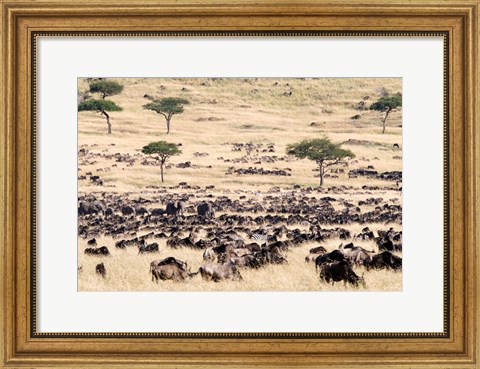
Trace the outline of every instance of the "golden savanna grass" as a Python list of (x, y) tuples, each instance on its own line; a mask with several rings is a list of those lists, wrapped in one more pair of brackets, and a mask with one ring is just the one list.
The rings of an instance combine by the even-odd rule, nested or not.
[[(111, 112), (112, 134), (108, 135), (105, 119), (96, 112), (78, 112), (78, 145), (94, 153), (142, 155), (141, 148), (151, 142), (163, 140), (181, 145), (182, 154), (171, 159), (165, 173), (165, 183), (160, 183), (159, 166), (130, 165), (123, 162), (114, 163), (100, 158), (86, 164), (79, 158), (79, 177), (90, 172), (101, 176), (105, 186), (98, 186), (87, 179), (78, 181), (79, 193), (93, 193), (98, 197), (104, 192), (124, 193), (131, 199), (141, 197), (148, 198), (153, 192), (147, 186), (163, 188), (167, 193), (177, 194), (181, 191), (175, 186), (182, 182), (202, 187), (214, 184), (215, 188), (206, 192), (197, 199), (227, 194), (231, 199), (243, 196), (260, 200), (272, 186), (279, 186), (288, 197), (287, 189), (296, 184), (313, 187), (318, 185), (318, 178), (314, 178), (315, 163), (307, 160), (288, 159), (259, 165), (236, 163), (231, 162), (245, 155), (245, 151), (232, 151), (231, 143), (275, 144), (275, 153), (252, 153), (259, 156), (285, 156), (286, 145), (303, 139), (327, 137), (337, 144), (352, 139), (368, 142), (360, 145), (342, 145), (355, 153), (356, 157), (346, 170), (373, 165), (378, 172), (402, 170), (401, 150), (392, 148), (394, 143), (402, 145), (402, 110), (390, 113), (385, 134), (381, 134), (382, 113), (368, 110), (362, 111), (354, 109), (357, 103), (365, 98), (368, 105), (377, 100), (384, 91), (395, 93), (402, 91), (401, 78), (320, 78), (316, 79), (254, 78), (189, 78), (111, 78), (124, 85), (123, 93), (108, 98), (124, 108), (122, 112)], [(107, 246), (112, 254), (108, 257), (94, 257), (83, 254), (87, 240), (78, 238), (78, 263), (81, 268), (78, 275), (79, 290), (98, 291), (272, 291), (343, 290), (352, 288), (339, 283), (332, 286), (320, 282), (314, 266), (304, 262), (309, 249), (319, 244), (307, 243), (287, 253), (288, 265), (271, 265), (258, 270), (241, 270), (244, 280), (240, 282), (216, 283), (202, 281), (199, 275), (184, 283), (163, 282), (152, 284), (149, 269), (150, 260), (171, 255), (187, 262), (195, 272), (202, 263), (202, 252), (189, 249), (169, 249), (163, 240), (159, 240), (161, 251), (158, 255), (138, 255), (136, 246), (121, 251), (115, 248), (115, 240), (110, 237), (97, 237), (99, 246)], [(381, 197), (388, 202), (402, 205), (401, 191), (391, 190), (361, 191), (362, 185), (395, 187), (395, 183), (363, 177), (349, 178), (347, 174), (339, 174), (337, 178), (326, 178), (325, 187), (350, 186), (354, 188), (341, 192), (332, 192), (327, 195), (354, 203), (372, 197)], [(150, 101), (144, 98), (146, 94), (155, 98), (182, 97), (190, 101), (184, 112), (173, 117), (170, 134), (166, 134), (165, 118), (141, 107)], [(388, 271), (364, 271), (361, 266), (354, 270), (365, 277), (367, 290), (402, 290), (402, 274)], [(240, 168), (253, 166), (269, 169), (291, 169), (291, 176), (225, 175), (231, 165)], [(95, 273), (95, 265), (103, 261), (107, 268), (107, 278), (101, 279)], [(401, 225), (371, 224), (371, 230), (394, 228), (401, 231)], [(87, 79), (78, 79), (78, 89), (80, 94), (88, 90)], [(335, 238), (323, 245), (330, 249), (337, 248), (341, 241)], [(345, 226), (355, 234), (367, 225), (355, 224)], [(192, 162), (193, 168), (175, 168), (176, 163)], [(375, 249), (375, 243), (365, 243), (364, 248)], [(194, 157), (195, 152), (208, 153), (205, 157)], [(372, 206), (362, 208), (362, 212), (372, 210)], [(337, 203), (332, 203), (339, 211), (342, 207)], [(337, 225), (323, 225), (327, 228), (333, 228)], [(358, 114), (361, 119), (351, 119)], [(327, 196), (320, 193), (316, 197)]]

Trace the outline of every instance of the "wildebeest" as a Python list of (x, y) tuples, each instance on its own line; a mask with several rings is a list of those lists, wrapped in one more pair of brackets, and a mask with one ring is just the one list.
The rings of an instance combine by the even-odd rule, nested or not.
[(370, 251), (363, 248), (359, 246), (355, 246), (351, 243), (343, 247), (341, 244), (340, 249), (341, 250), (345, 257), (350, 263), (360, 265), (361, 263), (362, 265), (364, 260), (373, 255), (374, 255), (374, 251)]
[(105, 246), (103, 246), (99, 248), (86, 248), (84, 252), (85, 254), (92, 255), (103, 255), (105, 256), (110, 255), (108, 248)]
[(173, 216), (175, 217), (179, 215), (183, 215), (186, 208), (186, 205), (184, 201), (176, 201), (174, 202), (169, 202), (167, 203), (165, 212), (166, 212), (168, 216)]
[(104, 279), (106, 276), (106, 269), (103, 263), (101, 263), (96, 265), (96, 273), (103, 277)]
[(312, 254), (323, 254), (327, 252), (326, 248), (323, 246), (319, 246), (314, 248), (313, 248), (309, 250), (309, 253)]
[(326, 263), (329, 263), (335, 261), (343, 261), (345, 258), (344, 254), (339, 250), (334, 250), (329, 253), (324, 254), (317, 257), (315, 261), (316, 270), (317, 269)]
[(168, 216), (176, 216), (178, 212), (178, 210), (175, 202), (168, 202), (166, 206), (166, 212)]
[(200, 203), (197, 207), (197, 213), (198, 215), (209, 219), (210, 218), (214, 218), (215, 216), (215, 212), (213, 207), (211, 203), (202, 202), (204, 203)]
[(320, 271), (320, 279), (328, 283), (331, 281), (333, 285), (335, 282), (342, 281), (346, 284), (347, 283), (357, 286), (359, 282), (364, 282), (363, 278), (359, 277), (353, 270), (350, 264), (347, 260), (343, 260), (332, 263), (322, 264)]
[(165, 210), (161, 208), (155, 208), (151, 210), (150, 214), (153, 216), (159, 216), (164, 214), (165, 212)]
[(175, 203), (177, 210), (177, 214), (183, 216), (186, 209), (186, 203), (183, 201), (178, 201)]
[(285, 257), (281, 254), (279, 249), (277, 248), (279, 247), (272, 247), (262, 246), (261, 251), (256, 252), (253, 254), (257, 259), (261, 266), (268, 263), (271, 264), (288, 264), (288, 262)]
[(230, 260), (231, 263), (239, 267), (258, 268), (261, 266), (261, 265), (258, 259), (254, 256), (250, 254), (247, 254), (240, 257), (231, 257)]
[(98, 245), (97, 244), (97, 242), (95, 238), (92, 239), (88, 241), (87, 240), (87, 245), (94, 246)]
[(78, 211), (78, 215), (98, 214), (99, 212), (103, 212), (103, 207), (98, 201), (92, 202), (85, 201), (84, 203), (83, 201), (79, 203)]
[(151, 244), (146, 244), (140, 245), (138, 246), (139, 250), (139, 254), (142, 253), (146, 253), (159, 252), (159, 247), (158, 243), (153, 243)]
[(379, 251), (394, 251), (394, 246), (393, 242), (389, 239), (380, 238), (376, 241)]
[(203, 265), (198, 269), (203, 279), (207, 281), (214, 280), (212, 281), (218, 282), (224, 280), (230, 280), (237, 281), (243, 279), (237, 267), (232, 263), (221, 264), (215, 263), (208, 263)]
[(164, 265), (159, 265), (151, 269), (152, 277), (152, 282), (154, 279), (157, 283), (159, 280), (164, 280), (183, 281), (188, 277), (188, 273), (176, 264), (166, 264)]
[(187, 269), (188, 267), (186, 263), (177, 259), (173, 257), (166, 257), (168, 258), (154, 260), (150, 264), (150, 271), (152, 275), (152, 281), (165, 280), (182, 281), (196, 274), (197, 273), (189, 273)]
[(121, 211), (123, 215), (129, 215), (134, 214), (135, 211), (133, 207), (126, 205), (124, 206), (122, 206)]
[(382, 253), (370, 256), (364, 260), (363, 264), (368, 270), (373, 269), (385, 269), (402, 270), (402, 258), (397, 256), (393, 254), (389, 251), (382, 252)]
[(181, 268), (187, 271), (188, 265), (187, 263), (175, 258), (171, 256), (161, 259), (157, 259), (153, 260), (150, 264), (150, 270), (155, 267), (157, 266), (171, 264), (176, 264)]

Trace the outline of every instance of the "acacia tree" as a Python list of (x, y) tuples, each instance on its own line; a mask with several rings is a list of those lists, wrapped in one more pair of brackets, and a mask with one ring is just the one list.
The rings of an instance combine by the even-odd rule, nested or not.
[(106, 112), (118, 111), (122, 111), (122, 108), (114, 103), (113, 101), (107, 100), (101, 100), (91, 99), (80, 103), (78, 107), (78, 111), (95, 111), (100, 113), (105, 116), (108, 127), (108, 134), (111, 134), (111, 130), (110, 115)]
[(101, 80), (90, 83), (90, 92), (93, 93), (100, 93), (102, 97), (102, 99), (105, 99), (105, 97), (111, 96), (119, 94), (123, 91), (124, 86), (118, 83), (118, 82), (107, 80)]
[(184, 112), (184, 105), (190, 104), (188, 100), (181, 98), (167, 97), (159, 100), (155, 100), (143, 106), (144, 109), (155, 111), (157, 113), (163, 115), (166, 120), (167, 130), (168, 135), (170, 131), (170, 124), (172, 117), (176, 114), (180, 114)]
[(319, 167), (320, 186), (324, 185), (323, 184), (324, 175), (329, 171), (331, 166), (338, 164), (346, 158), (352, 158), (356, 156), (349, 150), (342, 149), (340, 144), (334, 144), (327, 138), (320, 139), (316, 139), (304, 140), (294, 144), (287, 145), (286, 153), (301, 159), (307, 158), (308, 159), (316, 162)]
[(108, 134), (111, 134), (111, 128), (110, 117), (108, 112), (117, 111), (121, 111), (122, 108), (110, 100), (106, 100), (105, 97), (112, 96), (121, 93), (123, 90), (123, 85), (120, 84), (114, 81), (102, 80), (98, 80), (100, 81), (91, 82), (89, 86), (89, 91), (92, 93), (99, 93), (103, 99), (92, 99), (86, 100), (82, 102), (78, 105), (78, 111), (96, 111), (100, 113), (105, 116), (108, 128)]
[(142, 148), (142, 153), (150, 155), (154, 154), (158, 154), (158, 157), (160, 161), (161, 177), (161, 182), (164, 183), (164, 165), (167, 160), (172, 156), (181, 154), (182, 152), (177, 146), (177, 145), (173, 143), (169, 143), (165, 141), (154, 142), (150, 143)]
[(383, 127), (382, 134), (385, 133), (386, 121), (390, 113), (398, 108), (402, 106), (402, 97), (402, 94), (393, 95), (382, 97), (370, 106), (370, 110), (374, 110), (386, 113), (382, 121)]

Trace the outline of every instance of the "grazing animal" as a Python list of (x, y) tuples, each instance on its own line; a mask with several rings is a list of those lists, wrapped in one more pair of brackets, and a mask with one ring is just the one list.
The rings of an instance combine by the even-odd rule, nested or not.
[(153, 244), (149, 244), (145, 245), (146, 244), (140, 245), (138, 246), (139, 250), (139, 254), (142, 253), (148, 253), (159, 252), (159, 247), (158, 243), (151, 243)]
[(187, 263), (177, 259), (173, 257), (168, 257), (163, 259), (156, 259), (150, 263), (150, 271), (152, 275), (152, 281), (167, 280), (182, 281), (198, 273), (189, 273)]
[(92, 239), (87, 242), (87, 245), (94, 246), (98, 245), (97, 244), (97, 242), (95, 238)]
[(318, 246), (318, 247), (313, 248), (309, 250), (309, 253), (312, 254), (323, 254), (327, 252), (326, 248), (322, 246)]
[(353, 244), (349, 244), (345, 246), (341, 246), (340, 250), (341, 250), (345, 257), (351, 264), (362, 265), (364, 261), (364, 260), (373, 255), (374, 255), (374, 251), (369, 251), (359, 246), (354, 246)]
[(186, 271), (188, 269), (188, 265), (187, 263), (175, 258), (170, 256), (163, 259), (156, 259), (151, 262), (150, 266), (150, 270), (157, 266), (164, 265), (173, 264), (177, 264), (178, 266)]
[(317, 257), (315, 261), (316, 270), (317, 269), (326, 263), (329, 263), (335, 261), (343, 261), (345, 258), (344, 254), (339, 250), (334, 250), (329, 253), (324, 254)]
[(99, 248), (86, 248), (84, 252), (85, 254), (92, 255), (103, 255), (105, 256), (110, 255), (108, 248), (105, 246), (103, 246)]
[(134, 214), (135, 211), (133, 207), (129, 206), (122, 206), (121, 211), (123, 215), (129, 215)]
[(258, 268), (262, 265), (261, 264), (258, 259), (254, 256), (250, 254), (247, 254), (240, 257), (231, 257), (230, 260), (231, 263), (239, 267)]
[(96, 265), (96, 273), (103, 277), (104, 279), (106, 276), (106, 269), (103, 263), (101, 263)]
[(202, 217), (204, 217), (208, 219), (216, 217), (215, 216), (215, 212), (213, 207), (211, 203), (203, 202), (204, 203), (200, 203), (197, 207), (197, 214)]
[(152, 277), (152, 281), (158, 282), (160, 280), (172, 280), (177, 282), (182, 281), (187, 279), (188, 275), (187, 271), (183, 270), (178, 264), (166, 264), (164, 265), (159, 265), (151, 269)]
[(161, 208), (154, 208), (156, 209), (152, 209), (150, 214), (153, 216), (159, 216), (164, 214), (165, 212), (165, 210)]
[(402, 270), (402, 258), (397, 256), (393, 254), (389, 251), (382, 252), (382, 253), (370, 256), (363, 261), (363, 265), (365, 266), (367, 270), (374, 269), (385, 269)]
[(186, 203), (183, 201), (179, 201), (175, 203), (177, 210), (177, 214), (183, 216), (186, 209)]
[(204, 280), (209, 281), (219, 282), (225, 280), (230, 280), (237, 281), (243, 279), (236, 265), (232, 263), (221, 264), (215, 263), (208, 263), (202, 265), (199, 269), (200, 274)]
[(97, 214), (103, 212), (104, 210), (103, 206), (97, 201), (93, 202), (83, 202), (83, 201), (79, 203), (78, 211), (78, 215), (82, 215)]
[(349, 283), (355, 286), (360, 282), (364, 283), (363, 277), (359, 277), (353, 270), (350, 264), (347, 260), (343, 260), (332, 263), (322, 264), (320, 271), (320, 279), (328, 283), (333, 282), (344, 281), (345, 284)]
[(380, 238), (376, 241), (379, 251), (394, 251), (394, 246), (393, 242), (389, 239)]
[(178, 210), (175, 202), (168, 202), (166, 206), (166, 212), (168, 216), (172, 216), (176, 217), (178, 213)]

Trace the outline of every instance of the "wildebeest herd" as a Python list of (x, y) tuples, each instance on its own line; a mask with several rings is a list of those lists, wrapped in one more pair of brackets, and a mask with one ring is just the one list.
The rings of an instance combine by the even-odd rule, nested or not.
[[(317, 276), (319, 291), (323, 285), (340, 282), (353, 288), (368, 288), (363, 275), (373, 270), (388, 270), (397, 272), (402, 270), (402, 232), (394, 229), (395, 225), (401, 224), (402, 207), (396, 199), (385, 200), (378, 197), (366, 197), (372, 190), (345, 187), (309, 188), (293, 187), (289, 189), (272, 188), (267, 192), (250, 194), (246, 191), (213, 195), (211, 191), (183, 183), (166, 191), (154, 190), (124, 194), (101, 192), (79, 194), (78, 217), (78, 234), (86, 241), (85, 256), (101, 258), (96, 266), (96, 274), (107, 279), (112, 250), (96, 241), (102, 238), (113, 238), (116, 253), (135, 248), (139, 255), (152, 255), (152, 260), (144, 265), (146, 283), (164, 283), (168, 281), (188, 283), (197, 277), (207, 282), (234, 281), (244, 283), (243, 270), (260, 270), (268, 266), (288, 266), (291, 251), (304, 245), (314, 245), (305, 256), (304, 267)], [(172, 255), (173, 251), (186, 250), (197, 250), (198, 259), (194, 270), (188, 261)], [(358, 223), (383, 225), (383, 229), (371, 230), (367, 225), (355, 232), (348, 230), (349, 226)], [(355, 202), (344, 200), (341, 194), (349, 191), (357, 193), (364, 199)], [(338, 244), (334, 249), (324, 246)]]

